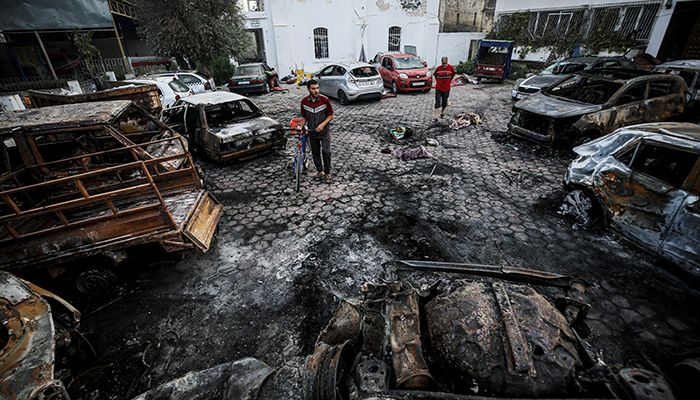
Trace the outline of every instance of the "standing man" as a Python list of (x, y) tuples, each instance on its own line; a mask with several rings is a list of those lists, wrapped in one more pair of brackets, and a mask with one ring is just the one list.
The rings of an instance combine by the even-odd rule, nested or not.
[(455, 75), (455, 71), (452, 65), (448, 64), (448, 57), (442, 56), (441, 63), (435, 70), (433, 74), (436, 80), (435, 89), (435, 105), (434, 118), (433, 122), (437, 122), (439, 113), (440, 118), (444, 118), (445, 109), (446, 109), (452, 81)]
[(333, 109), (328, 98), (319, 94), (319, 86), (317, 80), (311, 79), (307, 84), (309, 95), (303, 98), (301, 102), (302, 128), (307, 125), (310, 132), (310, 142), (314, 163), (317, 171), (317, 175), (319, 179), (325, 178), (326, 183), (331, 183), (331, 175), (330, 171), (331, 161), (331, 139), (328, 125), (333, 120)]

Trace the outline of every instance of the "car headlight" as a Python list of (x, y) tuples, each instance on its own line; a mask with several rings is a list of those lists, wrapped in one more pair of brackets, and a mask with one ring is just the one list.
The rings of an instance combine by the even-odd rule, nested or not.
[(432, 74), (429, 70), (426, 75), (426, 78), (430, 78), (432, 75)]
[(404, 73), (400, 73), (399, 76), (402, 79), (408, 79), (408, 75)]

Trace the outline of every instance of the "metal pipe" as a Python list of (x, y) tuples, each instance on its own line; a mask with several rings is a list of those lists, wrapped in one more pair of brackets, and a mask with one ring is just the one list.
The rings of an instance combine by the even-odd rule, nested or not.
[(55, 72), (44, 45), (42, 40), (38, 32), (34, 31), (36, 37), (38, 41), (43, 54), (48, 64), (49, 68), (54, 80), (57, 80), (57, 76)]

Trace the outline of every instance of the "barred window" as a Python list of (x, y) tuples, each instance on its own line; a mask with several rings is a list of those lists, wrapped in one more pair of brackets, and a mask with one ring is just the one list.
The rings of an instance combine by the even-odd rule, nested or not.
[(400, 51), (401, 33), (401, 28), (396, 26), (389, 27), (388, 44), (388, 51)]
[(251, 12), (264, 11), (263, 0), (247, 0), (247, 11)]
[(315, 58), (318, 59), (329, 58), (328, 41), (328, 32), (327, 28), (319, 27), (313, 30), (314, 36), (314, 42)]

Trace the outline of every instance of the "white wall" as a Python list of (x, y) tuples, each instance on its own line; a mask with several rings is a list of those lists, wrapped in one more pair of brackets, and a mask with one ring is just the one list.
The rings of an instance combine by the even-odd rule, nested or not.
[(470, 53), (470, 44), (472, 40), (479, 40), (485, 38), (485, 33), (475, 32), (460, 32), (450, 33), (442, 32), (438, 34), (438, 43), (435, 64), (437, 64), (443, 56), (447, 56), (450, 64), (455, 65), (462, 61), (467, 61)]

